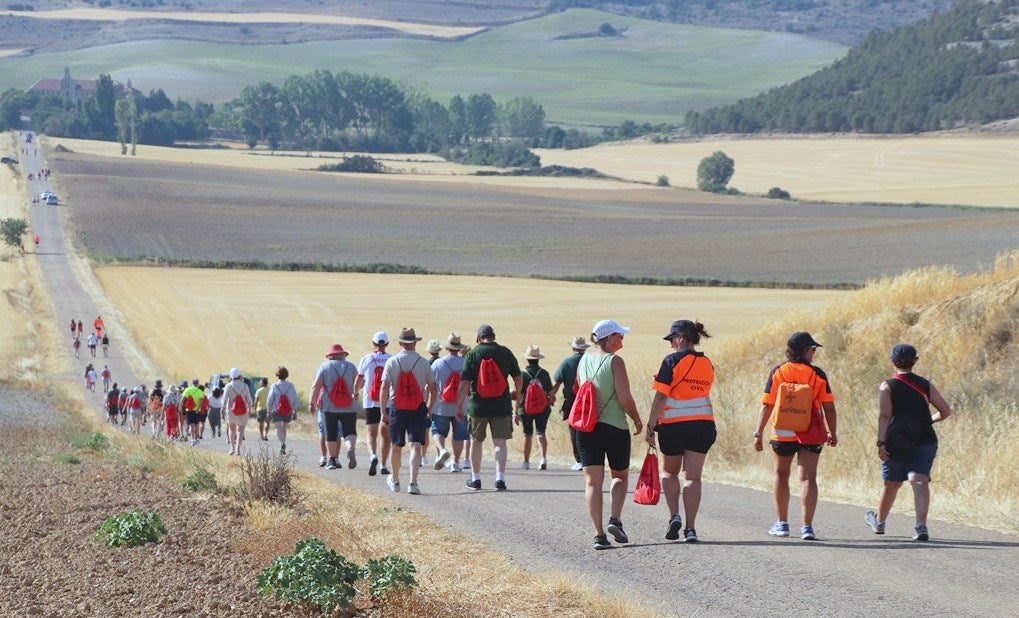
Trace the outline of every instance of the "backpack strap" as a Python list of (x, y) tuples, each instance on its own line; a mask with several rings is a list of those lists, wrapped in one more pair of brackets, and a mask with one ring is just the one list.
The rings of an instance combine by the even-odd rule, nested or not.
[(907, 378), (902, 374), (894, 374), (891, 378), (906, 384), (907, 385), (922, 396), (925, 402), (930, 405), (929, 395), (918, 385), (911, 380)]

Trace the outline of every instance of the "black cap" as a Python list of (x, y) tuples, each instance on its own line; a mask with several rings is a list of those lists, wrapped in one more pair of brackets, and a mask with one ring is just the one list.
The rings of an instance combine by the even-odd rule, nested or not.
[(482, 324), (477, 331), (477, 337), (480, 339), (495, 339), (495, 334), (494, 330), (489, 324)]
[(902, 343), (894, 346), (889, 359), (896, 364), (906, 364), (914, 362), (917, 358), (917, 352), (914, 346)]
[(787, 345), (790, 349), (799, 352), (814, 347), (823, 347), (820, 343), (816, 342), (808, 332), (801, 332), (803, 331), (795, 333), (789, 337)]
[(696, 332), (696, 325), (690, 320), (681, 319), (673, 322), (667, 335), (662, 339), (670, 341), (675, 337), (680, 334), (692, 332)]

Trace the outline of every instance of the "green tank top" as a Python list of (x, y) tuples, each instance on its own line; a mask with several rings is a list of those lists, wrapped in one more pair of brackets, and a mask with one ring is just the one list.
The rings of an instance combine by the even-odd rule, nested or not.
[(620, 429), (628, 430), (625, 413), (621, 407), (616, 394), (615, 383), (611, 365), (615, 354), (610, 354), (599, 356), (585, 354), (578, 365), (578, 382), (582, 383), (588, 380), (592, 381), (596, 390), (596, 396), (599, 413), (598, 421)]

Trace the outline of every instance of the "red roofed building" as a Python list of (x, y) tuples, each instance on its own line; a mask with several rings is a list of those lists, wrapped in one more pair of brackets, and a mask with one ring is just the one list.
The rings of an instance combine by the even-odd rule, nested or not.
[[(65, 68), (64, 75), (62, 79), (50, 78), (42, 78), (30, 87), (28, 91), (40, 94), (53, 94), (77, 103), (96, 91), (98, 79), (75, 79), (71, 77), (69, 68)], [(130, 93), (139, 93), (131, 85), (130, 80), (126, 86), (114, 81), (114, 87), (117, 98), (123, 97)]]

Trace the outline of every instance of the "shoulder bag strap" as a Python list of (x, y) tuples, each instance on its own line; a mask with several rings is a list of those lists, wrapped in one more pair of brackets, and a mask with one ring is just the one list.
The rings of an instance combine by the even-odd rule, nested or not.
[(912, 381), (901, 374), (894, 374), (892, 378), (904, 383), (921, 395), (926, 403), (929, 405), (930, 404), (929, 395), (919, 386)]

